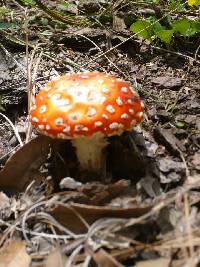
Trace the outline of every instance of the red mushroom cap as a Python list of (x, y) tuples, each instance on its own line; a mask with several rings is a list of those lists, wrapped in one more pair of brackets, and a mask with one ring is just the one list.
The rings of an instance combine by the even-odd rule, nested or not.
[(31, 123), (37, 128), (39, 132), (54, 138), (61, 138), (66, 139), (81, 136), (90, 136), (98, 132), (102, 133), (106, 136), (116, 135), (130, 129), (141, 122), (143, 118), (143, 111), (144, 107), (138, 95), (128, 83), (107, 74), (98, 72), (87, 72), (83, 73), (74, 73), (61, 76), (54, 80), (49, 82), (36, 96), (34, 105), (31, 107), (30, 116)]

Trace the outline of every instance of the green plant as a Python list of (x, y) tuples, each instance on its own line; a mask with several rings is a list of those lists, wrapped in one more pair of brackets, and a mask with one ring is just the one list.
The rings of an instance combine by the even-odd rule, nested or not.
[[(188, 10), (189, 10), (186, 4), (181, 4), (180, 1), (174, 0), (168, 0), (167, 3), (166, 9), (176, 11), (178, 15), (176, 16), (164, 15), (165, 21), (162, 19), (157, 20), (156, 16), (152, 16), (145, 18), (139, 18), (130, 26), (130, 30), (135, 33), (140, 37), (145, 39), (152, 40), (159, 39), (166, 44), (170, 44), (173, 40), (173, 36), (191, 37), (197, 35), (200, 31), (200, 19), (196, 16), (191, 17), (186, 15)], [(200, 1), (200, 0), (188, 0), (188, 5), (192, 6), (193, 5), (197, 5)]]
[(181, 121), (177, 121), (175, 125), (177, 127), (175, 128), (182, 129), (185, 127), (185, 123)]
[(184, 37), (190, 37), (200, 32), (200, 19), (196, 20), (192, 20), (187, 18), (182, 18), (184, 19), (173, 20), (171, 21), (170, 26), (169, 28), (165, 28), (167, 27), (162, 25), (158, 22), (150, 22), (150, 19), (139, 19), (131, 25), (130, 30), (135, 33), (140, 37), (144, 38), (145, 39), (154, 39), (158, 38), (162, 41), (167, 44), (171, 43), (173, 39), (173, 36), (178, 35), (180, 35)]
[(20, 5), (25, 6), (31, 6), (35, 5), (35, 1), (33, 0), (16, 0)]

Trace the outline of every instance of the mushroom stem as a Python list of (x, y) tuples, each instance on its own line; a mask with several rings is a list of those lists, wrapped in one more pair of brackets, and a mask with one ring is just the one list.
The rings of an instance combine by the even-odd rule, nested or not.
[(93, 172), (97, 174), (101, 174), (104, 169), (105, 160), (105, 156), (103, 152), (103, 149), (107, 146), (108, 142), (103, 134), (99, 133), (95, 134), (94, 134), (90, 137), (78, 137), (72, 140), (72, 144), (76, 149), (76, 154), (80, 164), (81, 168), (82, 169), (86, 171)]

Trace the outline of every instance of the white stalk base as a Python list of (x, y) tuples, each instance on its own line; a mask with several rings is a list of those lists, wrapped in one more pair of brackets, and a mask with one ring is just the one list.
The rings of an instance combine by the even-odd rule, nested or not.
[(90, 137), (76, 137), (75, 139), (71, 140), (73, 145), (76, 149), (76, 154), (82, 169), (90, 172), (99, 173), (99, 174), (103, 171), (105, 162), (105, 156), (103, 152), (103, 149), (107, 146), (108, 142), (102, 134), (98, 133)]

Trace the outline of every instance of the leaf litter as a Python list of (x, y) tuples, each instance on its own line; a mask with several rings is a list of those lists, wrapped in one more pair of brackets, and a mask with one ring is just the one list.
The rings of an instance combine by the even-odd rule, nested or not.
[[(110, 52), (108, 65), (105, 57), (96, 58), (100, 50), (104, 52), (130, 37), (124, 28), (123, 14), (132, 10), (131, 6), (123, 7), (120, 3), (114, 14), (115, 16), (113, 27), (119, 30), (114, 35), (106, 32), (100, 28), (86, 27), (84, 31), (75, 25), (62, 31), (57, 27), (53, 33), (49, 30), (34, 34), (37, 27), (35, 20), (30, 26), (29, 38), (34, 42), (34, 38), (41, 40), (47, 46), (42, 48), (47, 57), (42, 57), (38, 69), (38, 77), (35, 81), (36, 91), (48, 80), (57, 74), (85, 69), (106, 71), (126, 79), (136, 86), (145, 103), (147, 115), (142, 128), (118, 137), (109, 138), (110, 143), (107, 149), (107, 157), (106, 180), (96, 181), (91, 177), (84, 177), (79, 169), (74, 150), (69, 141), (53, 141), (42, 136), (36, 137), (34, 132), (30, 141), (21, 148), (17, 146), (16, 141), (8, 125), (1, 123), (0, 128), (1, 133), (0, 156), (1, 169), (0, 174), (0, 227), (1, 231), (0, 240), (2, 258), (0, 264), (7, 260), (6, 266), (71, 266), (121, 266), (156, 267), (181, 266), (186, 263), (193, 267), (199, 260), (199, 215), (198, 208), (200, 200), (199, 191), (199, 149), (200, 145), (199, 124), (199, 66), (187, 61), (187, 57), (178, 58), (173, 55), (160, 53), (149, 44), (136, 39), (131, 39)], [(15, 125), (22, 125), (19, 132), (24, 142), (26, 131), (27, 98), (24, 73), (25, 63), (24, 43), (17, 45), (11, 39), (9, 43), (3, 43), (5, 49), (1, 51), (2, 65), (1, 85), (2, 103), (5, 107), (5, 113), (15, 121)], [(91, 1), (79, 5), (85, 13), (91, 14), (106, 4), (101, 1), (95, 7)], [(46, 2), (56, 8), (52, 0)], [(5, 57), (4, 53), (6, 49), (10, 54)], [(20, 20), (22, 15), (21, 9), (18, 15)], [(36, 57), (39, 56), (40, 51), (36, 51)], [(12, 48), (17, 48), (22, 54)], [(50, 56), (47, 51), (53, 51)], [(121, 27), (116, 23), (123, 23)], [(79, 12), (76, 6), (75, 12)], [(14, 264), (12, 258), (16, 259)]]

